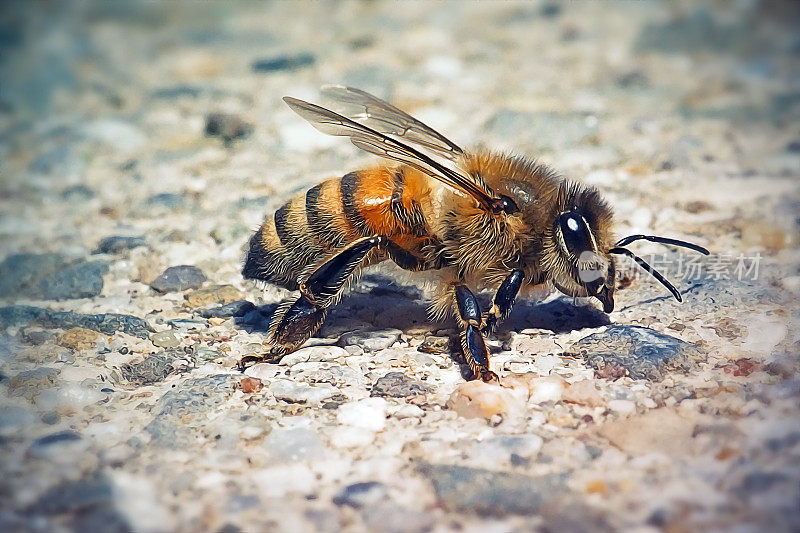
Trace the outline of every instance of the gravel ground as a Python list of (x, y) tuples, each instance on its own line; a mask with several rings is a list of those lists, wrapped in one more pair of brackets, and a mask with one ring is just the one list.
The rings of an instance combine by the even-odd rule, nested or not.
[[(0, 531), (199, 531), (539, 531), (797, 531), (800, 527), (800, 428), (798, 424), (800, 124), (798, 9), (788, 2), (731, 3), (411, 3), (3, 3), (0, 27), (0, 443)], [(520, 301), (489, 346), (503, 387), (464, 381), (451, 325), (426, 319), (426, 286), (388, 266), (371, 270), (304, 348), (275, 364), (259, 364), (243, 374), (234, 367), (239, 357), (263, 350), (265, 321), (287, 292), (246, 282), (240, 276), (244, 244), (263, 218), (300, 190), (375, 161), (343, 140), (322, 136), (285, 108), (282, 95), (314, 100), (325, 82), (355, 85), (398, 103), (464, 146), (483, 145), (527, 154), (601, 189), (616, 209), (617, 234), (655, 233), (693, 240), (713, 251), (703, 260), (643, 242), (634, 245), (680, 286), (682, 305), (649, 278), (630, 274), (620, 281), (616, 311), (606, 316), (592, 303), (543, 294)]]

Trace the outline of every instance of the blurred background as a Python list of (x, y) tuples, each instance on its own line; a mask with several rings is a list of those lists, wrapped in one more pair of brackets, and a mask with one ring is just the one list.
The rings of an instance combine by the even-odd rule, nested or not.
[[(45, 2), (5, 1), (0, 8), (0, 288), (1, 362), (0, 459), (0, 529), (49, 530), (336, 530), (340, 527), (397, 531), (582, 529), (790, 531), (798, 527), (797, 361), (800, 284), (800, 12), (797, 2), (738, 0), (701, 2), (349, 2)], [(405, 405), (414, 415), (392, 417), (384, 437), (351, 446), (325, 408), (308, 410), (266, 394), (259, 404), (233, 385), (233, 361), (263, 340), (263, 331), (242, 333), (239, 323), (202, 321), (202, 334), (183, 321), (200, 320), (191, 296), (159, 284), (166, 267), (190, 265), (214, 286), (195, 301), (214, 302), (233, 289), (233, 300), (275, 305), (286, 293), (245, 283), (240, 274), (244, 244), (263, 219), (299, 191), (376, 161), (341, 139), (323, 136), (291, 112), (280, 99), (287, 95), (320, 103), (319, 86), (334, 83), (359, 87), (397, 104), (465, 147), (486, 147), (528, 155), (601, 189), (615, 209), (618, 233), (662, 233), (698, 242), (719, 254), (760, 262), (755, 279), (735, 280), (731, 270), (694, 285), (683, 306), (662, 300), (662, 288), (645, 280), (620, 293), (615, 322), (650, 326), (703, 348), (703, 373), (654, 382), (595, 380), (604, 400), (591, 408), (548, 404), (514, 426), (474, 423), (440, 413), (460, 377), (455, 369), (439, 382), (438, 368), (387, 354), (359, 376), (338, 403), (365, 395), (376, 370), (431, 373), (431, 405)], [(431, 331), (417, 296), (378, 278), (369, 289), (387, 299), (374, 310), (365, 298), (345, 309), (322, 336), (336, 336), (349, 328), (400, 328), (411, 351)], [(176, 346), (194, 354), (196, 367), (178, 380), (143, 381), (130, 367), (117, 382), (110, 377), (133, 358)], [(550, 327), (543, 338), (530, 329), (536, 310), (521, 308), (511, 351), (555, 351), (587, 334)], [(633, 423), (596, 441), (592, 424), (647, 412), (656, 405), (681, 416)], [(541, 474), (561, 476), (558, 488), (520, 510), (517, 501)], [(88, 345), (47, 332), (76, 326), (90, 330)], [(148, 320), (104, 331), (106, 312)], [(406, 327), (379, 312), (407, 304)], [(669, 428), (669, 435), (636, 441), (640, 428)], [(465, 464), (468, 470), (411, 467), (412, 462)], [(574, 361), (561, 375), (575, 381), (588, 367)], [(512, 473), (502, 483), (479, 468)], [(671, 266), (665, 269), (683, 289), (690, 286)], [(31, 330), (36, 316), (52, 326)], [(546, 372), (514, 361), (522, 371)], [(641, 254), (660, 249), (641, 243)]]

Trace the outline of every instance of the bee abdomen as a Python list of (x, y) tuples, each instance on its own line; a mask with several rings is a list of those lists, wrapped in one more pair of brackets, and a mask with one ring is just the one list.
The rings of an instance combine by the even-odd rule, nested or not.
[(252, 236), (242, 273), (245, 278), (267, 281), (291, 290), (296, 290), (300, 287), (298, 279), (309, 265), (320, 261), (334, 250), (343, 246), (352, 239), (348, 237), (339, 188), (339, 179), (332, 179), (310, 189), (305, 193), (297, 195), (267, 218), (259, 230)]

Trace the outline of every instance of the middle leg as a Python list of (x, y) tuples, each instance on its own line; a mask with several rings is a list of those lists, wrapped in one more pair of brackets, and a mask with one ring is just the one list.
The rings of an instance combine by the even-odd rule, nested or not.
[(453, 287), (457, 314), (463, 328), (462, 335), (462, 350), (475, 378), (479, 378), (485, 382), (499, 381), (498, 376), (489, 369), (489, 355), (480, 327), (482, 319), (480, 309), (476, 297), (465, 284), (458, 284)]

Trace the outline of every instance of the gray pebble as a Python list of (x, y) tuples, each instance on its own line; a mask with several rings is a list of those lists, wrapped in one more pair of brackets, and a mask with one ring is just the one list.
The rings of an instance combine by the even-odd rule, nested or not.
[(226, 142), (249, 136), (253, 130), (252, 126), (237, 115), (233, 114), (215, 112), (208, 115), (206, 119), (205, 134), (209, 136), (216, 136), (221, 138)]
[(363, 350), (372, 352), (381, 350), (389, 347), (398, 340), (403, 331), (396, 329), (384, 329), (386, 330), (364, 331), (355, 331), (343, 334), (339, 341), (339, 346), (357, 345), (361, 346)]
[(60, 300), (93, 297), (99, 295), (103, 287), (103, 276), (108, 270), (108, 266), (105, 262), (95, 261), (75, 261), (59, 254), (18, 254), (7, 257), (0, 265), (0, 296), (5, 297), (20, 296), (48, 300)]
[(339, 506), (347, 505), (356, 508), (362, 508), (376, 504), (387, 497), (387, 488), (383, 483), (371, 481), (372, 482), (362, 482), (349, 485), (343, 488), (333, 499), (333, 503)]
[(64, 189), (60, 194), (62, 199), (73, 202), (77, 202), (90, 200), (96, 197), (97, 193), (85, 185), (79, 184), (80, 185), (71, 186)]
[(371, 396), (384, 397), (406, 397), (420, 395), (430, 392), (430, 387), (417, 380), (411, 378), (400, 372), (389, 372), (377, 380), (372, 388)]
[(12, 435), (23, 429), (36, 423), (37, 417), (33, 411), (19, 406), (8, 405), (0, 409), (0, 435)]
[(167, 193), (160, 193), (148, 197), (146, 201), (147, 205), (153, 207), (160, 207), (175, 210), (179, 209), (185, 206), (187, 200), (185, 194)]
[(56, 383), (60, 370), (56, 368), (44, 367), (39, 367), (34, 369), (21, 372), (11, 378), (9, 384), (13, 395), (24, 396), (29, 399), (41, 390), (47, 388), (53, 387)]
[(36, 328), (24, 328), (20, 330), (20, 337), (25, 343), (37, 346), (53, 339), (56, 336), (51, 332)]
[(141, 338), (147, 338), (152, 329), (144, 319), (129, 315), (111, 313), (97, 314), (81, 314), (68, 311), (64, 312), (48, 312), (42, 323), (47, 326), (56, 327), (64, 329), (79, 327), (96, 331), (109, 335), (119, 331)]
[(668, 369), (689, 369), (689, 355), (697, 355), (697, 349), (682, 340), (660, 333), (651, 329), (637, 326), (611, 326), (603, 332), (590, 335), (573, 344), (565, 353), (582, 357), (603, 377), (614, 378), (626, 375), (636, 379), (661, 380)]
[(0, 307), (0, 328), (38, 323), (46, 327), (65, 329), (79, 327), (96, 331), (109, 335), (119, 331), (141, 338), (147, 338), (151, 329), (149, 325), (145, 320), (135, 316), (111, 313), (97, 314), (82, 314), (69, 311), (53, 311), (39, 307), (19, 305)]
[(154, 444), (174, 449), (186, 446), (195, 441), (193, 427), (205, 423), (208, 419), (209, 413), (226, 402), (227, 398), (233, 393), (234, 376), (227, 374), (219, 374), (205, 377), (184, 380), (179, 387), (170, 390), (164, 394), (153, 408), (154, 418), (144, 429), (149, 433)]
[(199, 288), (207, 278), (197, 266), (184, 265), (168, 267), (164, 272), (151, 283), (151, 287), (157, 291), (163, 293), (180, 291)]
[(104, 475), (95, 474), (90, 477), (57, 485), (44, 493), (29, 507), (28, 511), (33, 513), (54, 514), (83, 511), (100, 506), (113, 506), (113, 488)]
[(194, 355), (197, 361), (212, 361), (222, 356), (221, 352), (217, 350), (211, 348), (205, 347), (201, 347), (196, 350)]
[(164, 352), (153, 354), (147, 357), (139, 363), (122, 365), (120, 369), (123, 378), (132, 384), (140, 386), (153, 384), (161, 381), (174, 371), (173, 362), (178, 359), (184, 356), (183, 352), (179, 350), (169, 350)]
[(28, 453), (33, 457), (44, 460), (53, 459), (57, 456), (62, 456), (67, 453), (69, 448), (73, 448), (77, 445), (82, 444), (82, 437), (76, 432), (67, 430), (55, 433), (36, 439), (28, 449)]
[(555, 500), (565, 489), (565, 477), (561, 475), (553, 475), (531, 476), (450, 465), (423, 464), (418, 466), (418, 470), (431, 481), (440, 504), (451, 511), (468, 512), (483, 515), (503, 516), (509, 514), (535, 514)]
[(96, 249), (96, 253), (116, 254), (126, 250), (133, 249), (137, 247), (146, 246), (146, 242), (143, 236), (110, 236), (102, 239), (98, 244)]
[(283, 71), (290, 71), (312, 66), (315, 62), (315, 56), (309, 53), (303, 52), (302, 53), (281, 55), (265, 58), (255, 60), (251, 65), (251, 71), (259, 73), (263, 73)]
[(243, 300), (207, 309), (200, 310), (200, 315), (204, 318), (217, 318), (240, 317), (254, 310), (255, 310), (255, 305), (248, 301)]

